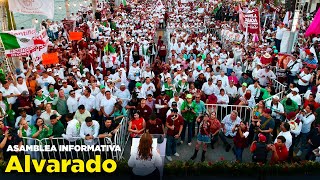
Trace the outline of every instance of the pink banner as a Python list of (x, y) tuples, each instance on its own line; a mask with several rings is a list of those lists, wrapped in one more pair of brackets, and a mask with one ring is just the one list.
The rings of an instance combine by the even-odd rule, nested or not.
[(305, 36), (309, 36), (314, 34), (315, 35), (320, 34), (320, 24), (319, 26), (320, 22), (320, 8), (319, 8), (314, 18), (314, 19), (308, 28), (305, 34)]
[(259, 11), (258, 9), (254, 9), (254, 10), (249, 11), (246, 13), (244, 13), (241, 9), (239, 13), (239, 17), (240, 29), (244, 32), (246, 32), (246, 28), (248, 25), (248, 32), (252, 34), (260, 34), (260, 20)]

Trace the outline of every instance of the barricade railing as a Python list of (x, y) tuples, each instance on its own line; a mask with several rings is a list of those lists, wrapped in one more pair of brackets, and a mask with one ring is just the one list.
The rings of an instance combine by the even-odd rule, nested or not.
[(252, 118), (253, 110), (253, 109), (248, 106), (234, 105), (215, 104), (205, 104), (207, 112), (210, 113), (215, 112), (217, 117), (221, 122), (225, 116), (230, 114), (234, 110), (238, 112), (238, 117), (239, 117), (244, 121), (250, 123)]
[(273, 86), (275, 90), (275, 94), (272, 96), (264, 100), (264, 102), (266, 102), (270, 100), (273, 100), (271, 99), (275, 96), (278, 96), (280, 100), (284, 98), (285, 96), (286, 88), (287, 87), (275, 79), (270, 80), (272, 81), (272, 86)]
[(128, 140), (129, 139), (129, 135), (128, 130), (129, 119), (128, 117), (124, 117), (120, 123), (120, 127), (118, 131), (115, 133), (115, 137), (114, 142), (115, 144), (120, 146), (121, 150), (121, 152), (115, 152), (118, 154), (116, 155), (118, 160), (122, 159), (123, 154)]
[[(123, 117), (120, 123), (120, 128), (116, 132), (113, 138), (111, 139), (107, 137), (105, 138), (96, 138), (92, 140), (92, 142), (87, 141), (85, 142), (83, 138), (79, 137), (75, 137), (66, 139), (61, 137), (62, 138), (45, 138), (41, 140), (33, 138), (27, 137), (23, 137), (23, 145), (37, 145), (41, 147), (42, 151), (24, 151), (25, 154), (31, 155), (31, 158), (39, 160), (42, 159), (81, 159), (86, 160), (94, 158), (97, 155), (101, 155), (102, 158), (105, 159), (111, 158), (115, 160), (119, 160), (122, 158), (126, 144), (128, 140), (129, 135), (128, 130), (128, 124), (129, 118), (127, 117)], [(68, 149), (60, 149), (60, 147), (73, 147), (77, 146), (82, 147), (89, 147), (81, 145), (99, 145), (100, 148), (95, 150), (89, 149), (85, 151), (81, 150), (80, 151), (73, 149), (74, 150)], [(47, 151), (47, 147), (52, 148), (53, 145), (57, 151)], [(120, 147), (120, 152), (116, 149), (110, 149), (116, 147), (112, 145), (116, 145)], [(103, 147), (102, 149), (102, 145), (106, 145)]]

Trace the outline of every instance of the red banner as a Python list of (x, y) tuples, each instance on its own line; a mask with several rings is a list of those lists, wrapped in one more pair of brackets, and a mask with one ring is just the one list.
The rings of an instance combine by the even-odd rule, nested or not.
[(244, 32), (246, 32), (247, 25), (248, 27), (248, 33), (255, 34), (260, 34), (260, 19), (259, 10), (257, 9), (253, 9), (255, 10), (250, 10), (246, 13), (244, 13), (241, 9), (239, 13), (239, 17), (240, 29)]

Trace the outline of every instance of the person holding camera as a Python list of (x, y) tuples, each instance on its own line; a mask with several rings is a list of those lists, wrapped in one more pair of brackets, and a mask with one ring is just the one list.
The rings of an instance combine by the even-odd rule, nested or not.
[(233, 138), (234, 144), (233, 151), (236, 157), (236, 161), (241, 163), (242, 161), (242, 156), (244, 148), (248, 147), (247, 146), (247, 138), (249, 134), (248, 128), (246, 124), (242, 121), (241, 120), (240, 124), (235, 125), (235, 126), (232, 130), (232, 132), (236, 132), (236, 136)]
[(257, 163), (263, 163), (263, 164), (267, 162), (268, 151), (267, 146), (267, 138), (264, 134), (260, 133), (259, 133), (257, 137), (258, 137), (258, 141), (253, 141), (250, 147), (250, 151), (252, 154), (252, 162)]
[(267, 146), (267, 149), (272, 151), (271, 163), (273, 164), (278, 163), (285, 162), (288, 158), (289, 153), (288, 148), (287, 149), (285, 142), (286, 144), (286, 138), (283, 136), (278, 136), (274, 144), (271, 144)]
[(21, 147), (22, 143), (22, 139), (16, 134), (12, 128), (10, 128), (6, 130), (3, 137), (0, 138), (0, 150), (2, 150), (3, 154), (4, 161), (8, 161), (12, 155), (18, 155), (18, 152), (12, 151), (7, 151), (7, 150), (10, 144), (10, 146), (18, 145), (19, 149)]
[(176, 152), (177, 141), (180, 137), (184, 126), (184, 121), (182, 116), (178, 114), (178, 110), (175, 108), (173, 109), (172, 110), (172, 114), (167, 117), (166, 122), (167, 132), (166, 153), (166, 157), (168, 161), (172, 161), (172, 159), (171, 155), (177, 156), (177, 157), (181, 156)]
[(310, 82), (312, 75), (310, 73), (310, 69), (309, 67), (305, 67), (303, 71), (299, 74), (297, 74), (297, 78), (299, 79), (298, 82), (298, 87), (300, 94), (303, 94), (307, 92)]
[(301, 156), (303, 152), (304, 151), (307, 144), (307, 139), (310, 134), (311, 130), (311, 126), (313, 122), (314, 120), (315, 122), (315, 117), (313, 113), (314, 111), (314, 106), (310, 104), (306, 106), (305, 109), (301, 110), (298, 115), (297, 118), (299, 118), (302, 122), (302, 127), (300, 135), (300, 149), (296, 155), (299, 156)]

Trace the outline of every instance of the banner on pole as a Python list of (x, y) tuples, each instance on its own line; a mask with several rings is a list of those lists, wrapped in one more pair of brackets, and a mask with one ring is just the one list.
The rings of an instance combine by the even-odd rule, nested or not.
[(47, 53), (49, 41), (49, 38), (47, 34), (46, 29), (42, 29), (39, 33), (39, 34), (38, 38), (43, 40), (46, 43), (42, 45), (37, 45), (37, 47), (36, 51), (35, 51), (31, 54), (32, 56), (33, 62), (36, 67), (42, 60), (42, 54)]
[(249, 10), (249, 11), (245, 13), (241, 10), (239, 12), (239, 19), (240, 29), (245, 32), (248, 25), (248, 33), (255, 34), (260, 34), (260, 17), (258, 8), (253, 10)]
[(83, 32), (69, 32), (69, 40), (81, 40), (83, 36)]
[(45, 65), (55, 64), (59, 63), (58, 54), (59, 53), (46, 53), (48, 54), (43, 54), (42, 57), (42, 64)]
[(9, 0), (9, 9), (10, 11), (24, 14), (34, 14), (47, 16), (49, 19), (53, 19), (54, 15), (54, 0)]

